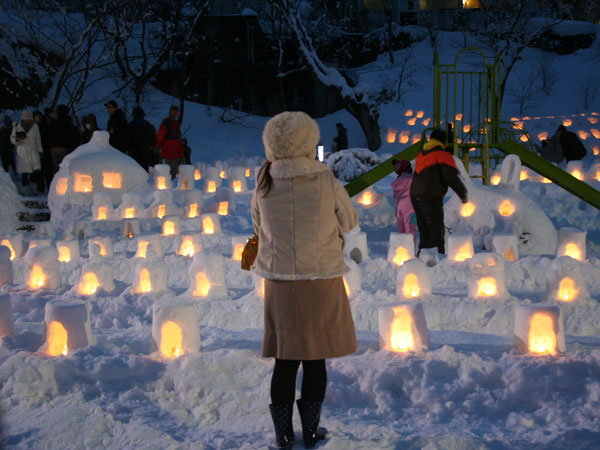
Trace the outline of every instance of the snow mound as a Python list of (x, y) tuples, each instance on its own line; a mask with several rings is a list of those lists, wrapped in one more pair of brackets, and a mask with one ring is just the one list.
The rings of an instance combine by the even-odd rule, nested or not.
[(350, 181), (360, 176), (381, 162), (380, 158), (368, 149), (360, 148), (351, 148), (353, 149), (343, 150), (333, 153), (326, 158), (324, 162), (332, 171), (337, 178), (343, 181)]

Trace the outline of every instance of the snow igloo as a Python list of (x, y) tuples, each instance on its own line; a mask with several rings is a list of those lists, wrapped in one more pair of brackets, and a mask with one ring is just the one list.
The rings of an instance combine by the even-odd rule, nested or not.
[(77, 219), (90, 217), (95, 193), (105, 193), (109, 195), (113, 203), (120, 204), (124, 193), (140, 190), (146, 187), (148, 182), (148, 175), (144, 169), (130, 157), (110, 146), (109, 141), (109, 133), (105, 131), (95, 131), (89, 143), (82, 145), (65, 157), (51, 183), (48, 196), (48, 203), (51, 214), (51, 221), (56, 228), (66, 229), (70, 223)]

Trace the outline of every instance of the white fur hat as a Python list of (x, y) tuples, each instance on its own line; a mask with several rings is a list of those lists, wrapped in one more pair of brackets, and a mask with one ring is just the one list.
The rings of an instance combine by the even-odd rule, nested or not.
[(28, 120), (32, 121), (33, 119), (33, 114), (31, 110), (24, 110), (22, 113), (20, 121), (21, 120)]
[(317, 124), (310, 116), (303, 112), (291, 112), (287, 111), (279, 114), (270, 119), (265, 126), (262, 137), (265, 148), (266, 159), (271, 162), (282, 159), (305, 158), (315, 159), (316, 154), (316, 147), (319, 141), (320, 135), (319, 129)]

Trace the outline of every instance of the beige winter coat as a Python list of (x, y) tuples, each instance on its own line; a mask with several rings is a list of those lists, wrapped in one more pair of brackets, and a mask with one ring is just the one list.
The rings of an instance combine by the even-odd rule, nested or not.
[(273, 182), (270, 192), (264, 197), (261, 192), (255, 191), (252, 201), (252, 215), (255, 231), (259, 237), (259, 248), (257, 257), (251, 270), (261, 277), (273, 280), (304, 280), (333, 278), (344, 274), (349, 270), (343, 260), (344, 233), (356, 227), (358, 223), (357, 214), (347, 193), (341, 183), (335, 179), (328, 167), (314, 159), (319, 135), (315, 122), (310, 119), (301, 133), (291, 133), (286, 129), (271, 129), (268, 124), (263, 135), (267, 158), (272, 161), (270, 172)]
[(35, 122), (27, 133), (27, 137), (23, 141), (17, 142), (16, 135), (17, 132), (25, 132), (20, 121), (13, 124), (13, 129), (10, 137), (11, 141), (16, 147), (16, 169), (18, 173), (31, 173), (41, 168), (41, 156), (43, 149), (38, 125)]

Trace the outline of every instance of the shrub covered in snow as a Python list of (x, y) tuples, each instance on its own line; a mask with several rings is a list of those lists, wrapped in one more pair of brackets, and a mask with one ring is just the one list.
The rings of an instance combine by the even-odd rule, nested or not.
[(380, 158), (370, 150), (362, 148), (354, 148), (333, 153), (326, 158), (324, 162), (332, 171), (337, 178), (343, 181), (350, 181), (358, 177), (380, 163)]

